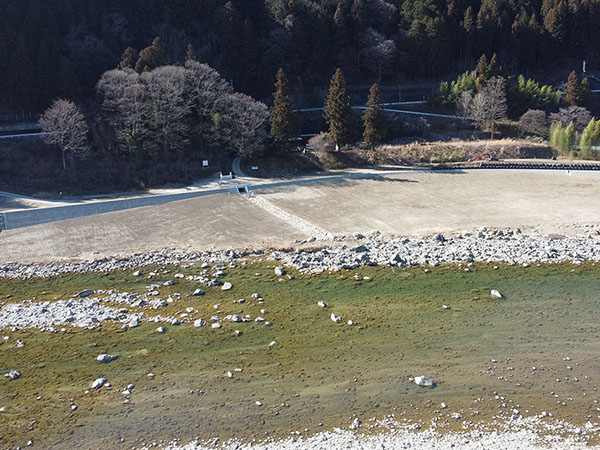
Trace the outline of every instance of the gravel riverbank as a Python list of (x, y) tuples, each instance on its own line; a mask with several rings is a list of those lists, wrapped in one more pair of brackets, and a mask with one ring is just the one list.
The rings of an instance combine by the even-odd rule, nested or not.
[(297, 248), (283, 251), (261, 250), (229, 250), (213, 252), (194, 252), (156, 251), (101, 259), (89, 262), (72, 262), (28, 265), (9, 263), (0, 265), (0, 278), (10, 278), (27, 279), (33, 277), (47, 277), (74, 272), (108, 272), (152, 265), (176, 265), (186, 262), (200, 262), (233, 264), (242, 257), (267, 257), (304, 272), (317, 273), (330, 270), (353, 269), (363, 265), (390, 265), (394, 266), (437, 265), (445, 263), (493, 262), (515, 264), (572, 262), (577, 265), (584, 261), (600, 262), (600, 228), (591, 225), (585, 237), (548, 236), (544, 235), (525, 235), (518, 229), (480, 229), (451, 236), (436, 234), (430, 237), (408, 237), (386, 236), (376, 232), (366, 237), (359, 234), (352, 236), (337, 236), (329, 241), (318, 241), (314, 239), (293, 243)]
[(560, 421), (546, 421), (537, 416), (525, 418), (514, 418), (498, 424), (493, 430), (487, 427), (470, 426), (466, 422), (463, 427), (466, 431), (458, 433), (454, 432), (441, 433), (432, 428), (422, 431), (416, 431), (414, 426), (404, 425), (388, 420), (369, 424), (368, 429), (382, 429), (386, 431), (366, 434), (356, 431), (336, 429), (332, 432), (323, 432), (307, 438), (292, 437), (279, 441), (246, 444), (237, 442), (219, 443), (202, 443), (194, 442), (183, 445), (174, 442), (164, 448), (171, 450), (212, 450), (217, 448), (224, 450), (369, 450), (398, 449), (437, 450), (456, 448), (467, 450), (535, 450), (546, 449), (569, 450), (588, 450), (600, 448), (587, 444), (589, 436), (597, 433), (598, 429), (590, 424), (585, 428), (581, 429)]

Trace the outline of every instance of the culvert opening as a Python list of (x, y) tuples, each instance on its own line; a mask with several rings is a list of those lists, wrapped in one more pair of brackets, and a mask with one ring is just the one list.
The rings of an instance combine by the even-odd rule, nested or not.
[(245, 186), (237, 186), (237, 190), (238, 194), (247, 194), (249, 193), (249, 189), (248, 189), (247, 185), (243, 185)]

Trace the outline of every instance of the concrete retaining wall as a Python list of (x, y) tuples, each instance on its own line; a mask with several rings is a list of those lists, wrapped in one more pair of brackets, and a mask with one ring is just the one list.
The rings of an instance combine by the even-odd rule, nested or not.
[(222, 193), (232, 192), (230, 187), (228, 188), (217, 189), (202, 191), (196, 191), (173, 194), (152, 196), (152, 195), (122, 199), (102, 201), (91, 203), (76, 204), (45, 208), (40, 208), (5, 212), (0, 215), (0, 230), (4, 229), (8, 230), (40, 224), (98, 214), (166, 203), (174, 201)]

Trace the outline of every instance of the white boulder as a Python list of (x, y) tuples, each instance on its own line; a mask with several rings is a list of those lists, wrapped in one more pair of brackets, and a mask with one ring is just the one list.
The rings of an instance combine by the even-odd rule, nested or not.
[(416, 376), (413, 382), (419, 386), (428, 387), (432, 387), (434, 384), (433, 380), (425, 376)]
[(7, 378), (13, 380), (20, 378), (20, 374), (18, 371), (14, 370), (13, 370), (3, 376)]
[(501, 298), (503, 297), (501, 293), (497, 290), (494, 289), (490, 291), (491, 296), (497, 298)]
[(101, 354), (97, 356), (96, 360), (99, 362), (104, 363), (108, 363), (118, 358), (116, 357), (118, 356), (107, 354)]
[(92, 384), (91, 388), (94, 389), (98, 389), (102, 387), (106, 382), (107, 380), (104, 378), (97, 378)]
[(332, 313), (331, 316), (331, 320), (337, 323), (341, 322), (342, 319), (341, 316), (338, 315), (334, 313)]

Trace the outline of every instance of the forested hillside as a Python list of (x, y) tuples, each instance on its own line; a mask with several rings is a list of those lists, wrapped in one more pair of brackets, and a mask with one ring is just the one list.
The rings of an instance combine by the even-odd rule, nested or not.
[(234, 89), (261, 98), (270, 94), (278, 67), (283, 67), (290, 75), (293, 86), (326, 85), (337, 66), (341, 67), (350, 83), (393, 82), (401, 80), (438, 76), (472, 67), (481, 54), (497, 53), (503, 64), (515, 73), (546, 68), (568, 57), (594, 57), (600, 50), (600, 0), (229, 0), (2, 0), (0, 19), (0, 108), (5, 111), (42, 111), (57, 97), (81, 100), (93, 95), (93, 88), (103, 72), (118, 66), (127, 47), (140, 51), (150, 45), (156, 35), (162, 38), (170, 63), (184, 62), (187, 43), (192, 43), (198, 61), (208, 63), (233, 84)]

